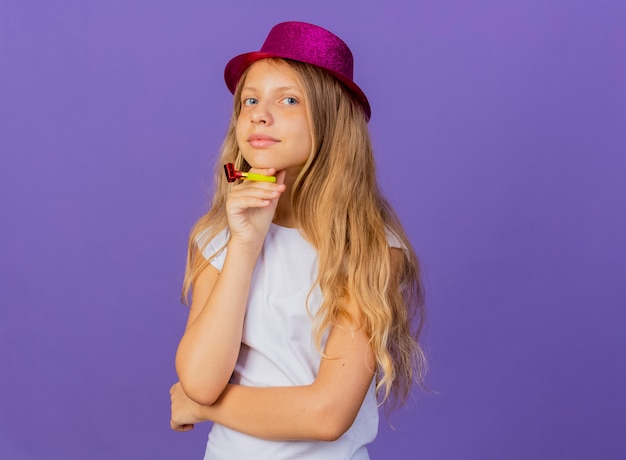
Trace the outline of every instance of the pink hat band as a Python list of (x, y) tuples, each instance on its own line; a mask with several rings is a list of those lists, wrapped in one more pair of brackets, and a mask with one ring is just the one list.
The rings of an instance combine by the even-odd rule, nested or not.
[(329, 72), (346, 86), (357, 102), (361, 105), (367, 120), (371, 118), (371, 110), (367, 98), (363, 92), (353, 80), (353, 56), (347, 45), (338, 37), (327, 30), (315, 25), (302, 22), (284, 22), (273, 27), (269, 33), (260, 51), (242, 54), (230, 60), (225, 68), (224, 77), (228, 88), (233, 94), (244, 71), (253, 63), (259, 60), (271, 57), (289, 59), (306, 63), (322, 68)]

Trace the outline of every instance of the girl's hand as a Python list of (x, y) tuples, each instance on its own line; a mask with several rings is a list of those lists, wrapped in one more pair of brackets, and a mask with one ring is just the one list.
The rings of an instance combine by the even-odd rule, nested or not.
[(199, 416), (201, 406), (189, 398), (184, 392), (179, 381), (170, 388), (171, 404), (171, 416), (170, 425), (173, 430), (181, 432), (185, 432), (193, 429), (195, 424), (206, 421), (206, 420)]
[[(277, 176), (277, 183), (247, 181), (243, 181), (232, 188), (227, 199), (226, 208), (231, 238), (234, 242), (260, 249), (273, 218), (280, 196), (285, 190), (284, 180), (285, 172), (281, 171)], [(251, 169), (250, 172), (268, 175), (276, 175), (276, 169)]]

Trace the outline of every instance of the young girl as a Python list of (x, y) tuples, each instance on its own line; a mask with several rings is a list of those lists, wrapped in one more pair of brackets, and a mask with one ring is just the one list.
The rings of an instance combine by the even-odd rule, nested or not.
[[(417, 341), (422, 322), (423, 306), (417, 261), (400, 223), (378, 189), (367, 123), (371, 114), (368, 99), (352, 79), (353, 56), (345, 43), (328, 31), (308, 23), (288, 22), (273, 27), (260, 51), (232, 58), (225, 70), (226, 85), (234, 94), (234, 111), (217, 167), (215, 195), (209, 212), (198, 221), (191, 232), (183, 295), (186, 300), (192, 291), (189, 319), (175, 358), (179, 382), (171, 388), (172, 429), (185, 432), (201, 421), (213, 421), (204, 459), (368, 459), (367, 445), (377, 436), (378, 403), (391, 399), (403, 403), (415, 381), (421, 384), (426, 362)], [(250, 176), (233, 185), (227, 181), (222, 168), (228, 163)]]

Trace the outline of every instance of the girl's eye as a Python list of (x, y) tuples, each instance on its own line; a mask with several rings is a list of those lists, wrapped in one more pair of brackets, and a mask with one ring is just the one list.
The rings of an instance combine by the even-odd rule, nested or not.
[(248, 106), (253, 105), (258, 103), (258, 100), (254, 98), (247, 98), (243, 100), (243, 105), (244, 105)]
[(298, 104), (298, 100), (292, 97), (285, 97), (281, 102), (287, 105), (294, 105)]

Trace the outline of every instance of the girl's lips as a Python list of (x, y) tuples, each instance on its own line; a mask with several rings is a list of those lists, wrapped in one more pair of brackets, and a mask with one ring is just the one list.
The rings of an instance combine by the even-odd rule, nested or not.
[(252, 134), (246, 141), (254, 148), (260, 148), (269, 147), (281, 141), (270, 136), (261, 134)]

